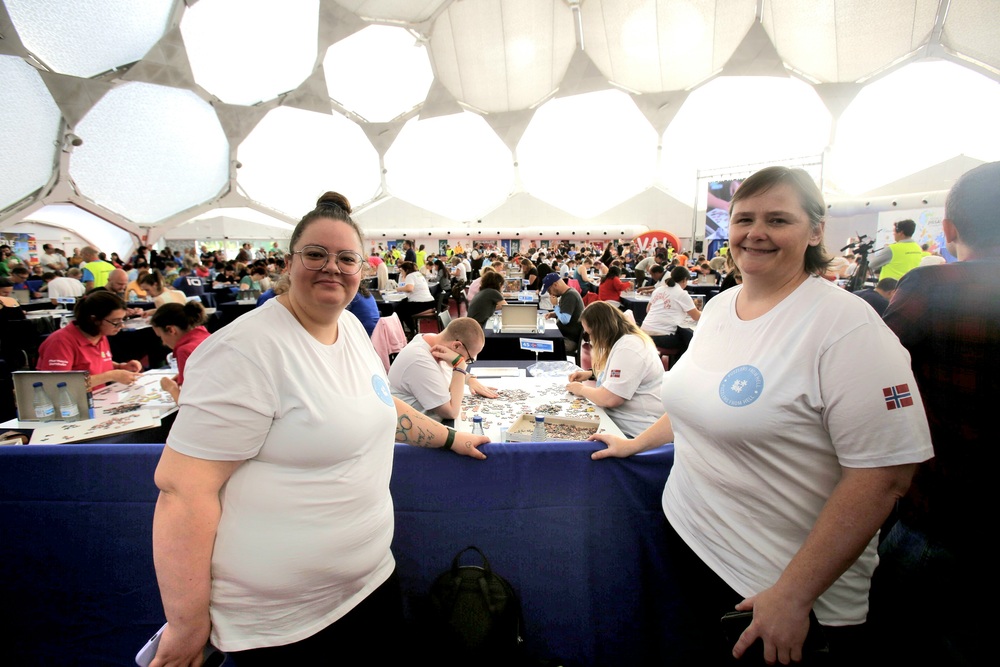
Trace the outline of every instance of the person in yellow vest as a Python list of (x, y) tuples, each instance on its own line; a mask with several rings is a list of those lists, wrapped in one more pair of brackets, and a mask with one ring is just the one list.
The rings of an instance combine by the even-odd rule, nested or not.
[(873, 253), (869, 261), (869, 267), (873, 270), (881, 269), (878, 279), (893, 278), (898, 280), (909, 271), (918, 266), (922, 258), (927, 254), (912, 237), (916, 229), (916, 224), (913, 220), (907, 219), (894, 223), (893, 234), (895, 242)]
[(416, 262), (417, 267), (422, 269), (426, 263), (427, 254), (424, 244), (420, 244), (419, 248), (416, 252)]
[(111, 263), (101, 260), (99, 256), (98, 250), (90, 246), (86, 246), (79, 252), (83, 262), (80, 268), (83, 270), (83, 281), (87, 290), (97, 287), (102, 287), (107, 284), (109, 274), (117, 268)]

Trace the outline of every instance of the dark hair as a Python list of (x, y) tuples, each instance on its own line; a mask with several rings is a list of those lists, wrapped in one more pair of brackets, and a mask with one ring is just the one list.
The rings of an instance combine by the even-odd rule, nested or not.
[(666, 282), (667, 286), (672, 287), (682, 282), (690, 279), (690, 271), (685, 267), (677, 266), (670, 271), (670, 276)]
[(116, 293), (101, 289), (92, 291), (83, 298), (78, 300), (74, 308), (75, 325), (84, 333), (93, 336), (97, 335), (100, 330), (100, 322), (106, 318), (111, 313), (117, 310), (125, 310), (125, 303)]
[(997, 186), (1000, 181), (1000, 162), (991, 162), (977, 167), (963, 174), (955, 183), (947, 195), (945, 207), (945, 216), (955, 227), (963, 244), (981, 248), (994, 248), (1000, 246), (1000, 226), (997, 222), (997, 212), (1000, 208), (1000, 190)]
[(164, 330), (168, 326), (174, 326), (185, 331), (204, 324), (207, 319), (207, 315), (203, 306), (198, 301), (192, 300), (183, 304), (177, 303), (169, 303), (162, 305), (155, 310), (149, 320), (151, 325)]
[(649, 273), (664, 273), (665, 271), (664, 267), (659, 264), (654, 264), (649, 267)]
[(916, 223), (911, 219), (904, 219), (894, 223), (894, 230), (897, 232), (902, 234), (907, 237), (912, 237), (916, 229)]
[(621, 272), (620, 268), (616, 265), (612, 264), (609, 268), (607, 273), (603, 276), (601, 280), (601, 284), (620, 276)]
[(883, 278), (876, 283), (876, 288), (885, 291), (890, 292), (896, 289), (898, 284), (898, 280), (894, 278)]
[(329, 219), (344, 222), (350, 226), (356, 233), (362, 248), (364, 244), (363, 234), (361, 228), (350, 216), (352, 209), (346, 197), (340, 193), (328, 191), (317, 199), (316, 207), (302, 218), (293, 230), (289, 244), (289, 252), (293, 251), (301, 236), (309, 225), (319, 219)]
[(48, 282), (58, 277), (56, 273), (49, 271), (51, 272), (44, 272), (42, 275), (42, 281)]
[[(810, 175), (805, 170), (773, 165), (757, 171), (743, 182), (733, 196), (729, 208), (730, 217), (736, 203), (763, 193), (778, 185), (787, 184), (797, 193), (801, 205), (808, 217), (810, 226), (815, 233), (822, 230), (826, 208), (822, 194)], [(821, 275), (825, 273), (832, 258), (827, 253), (821, 237), (819, 243), (807, 247), (804, 256), (804, 269), (807, 273)]]
[(482, 289), (494, 289), (501, 291), (504, 286), (506, 281), (504, 276), (497, 272), (491, 270), (482, 276), (480, 284)]
[(418, 270), (415, 263), (411, 261), (405, 261), (399, 264), (399, 270), (404, 271), (408, 274), (414, 273)]
[(19, 275), (30, 276), (30, 271), (26, 267), (22, 266), (18, 266), (11, 269), (10, 270), (11, 275)]

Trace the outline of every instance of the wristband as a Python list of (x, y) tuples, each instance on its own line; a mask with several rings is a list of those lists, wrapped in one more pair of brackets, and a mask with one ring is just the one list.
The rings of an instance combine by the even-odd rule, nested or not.
[(457, 355), (453, 361), (452, 360), (451, 364), (453, 367), (457, 366), (461, 361), (462, 360), (462, 356), (461, 355)]
[(453, 367), (453, 372), (462, 373), (460, 374), (467, 375), (468, 371), (457, 367)]
[(456, 433), (455, 429), (448, 427), (448, 434), (442, 449), (451, 450), (452, 446), (454, 442)]

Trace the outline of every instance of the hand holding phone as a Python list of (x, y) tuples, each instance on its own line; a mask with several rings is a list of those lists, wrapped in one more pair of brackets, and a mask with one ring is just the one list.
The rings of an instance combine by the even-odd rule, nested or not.
[[(166, 622), (150, 639), (135, 656), (136, 664), (140, 667), (149, 667), (156, 655), (162, 635), (167, 627)], [(222, 665), (226, 658), (226, 654), (220, 651), (209, 643), (204, 647), (202, 667), (218, 667)]]

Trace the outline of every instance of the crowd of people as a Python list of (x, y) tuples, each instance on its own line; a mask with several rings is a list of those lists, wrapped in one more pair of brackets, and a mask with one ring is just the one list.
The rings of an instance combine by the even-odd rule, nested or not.
[[(336, 649), (396, 659), (398, 647), (383, 640), (403, 622), (400, 595), (391, 549), (393, 516), (388, 487), (393, 440), (482, 459), (485, 439), (441, 424), (458, 418), (466, 391), (489, 401), (499, 393), (476, 378), (471, 365), (486, 346), (486, 322), (501, 305), (511, 276), (546, 299), (570, 355), (589, 344), (591, 367), (569, 374), (565, 390), (604, 409), (624, 435), (596, 434), (594, 461), (631, 455), (673, 442), (676, 457), (661, 500), (673, 560), (682, 570), (681, 664), (726, 664), (756, 649), (767, 664), (798, 662), (820, 645), (828, 664), (861, 664), (895, 655), (942, 664), (978, 664), (985, 655), (985, 600), (966, 595), (986, 573), (985, 552), (973, 537), (986, 505), (987, 401), (997, 394), (996, 342), (1000, 341), (1000, 224), (1000, 163), (988, 163), (962, 176), (949, 194), (942, 228), (952, 263), (915, 243), (913, 220), (895, 222), (893, 243), (871, 256), (874, 284), (855, 295), (843, 288), (859, 260), (850, 254), (835, 257), (824, 248), (826, 204), (814, 181), (802, 170), (768, 166), (747, 178), (731, 196), (729, 240), (709, 259), (659, 244), (639, 248), (626, 244), (530, 246), (514, 254), (482, 242), (433, 253), (408, 241), (387, 249), (366, 244), (345, 197), (327, 192), (296, 226), (286, 255), (243, 247), (249, 266), (199, 260), (186, 274), (263, 291), (261, 306), (209, 337), (202, 308), (170, 279), (178, 257), (155, 264), (138, 253), (127, 265), (83, 247), (77, 264), (52, 250), (43, 259), (48, 290), (62, 294), (68, 278), (90, 289), (77, 301), (74, 324), (47, 338), (39, 369), (86, 368), (100, 382), (131, 382), (143, 369), (136, 360), (112, 361), (106, 340), (120, 331), (133, 291), (159, 300), (150, 324), (178, 359), (178, 377), (163, 382), (181, 406), (155, 476), (161, 492), (154, 521), (156, 568), (169, 624), (153, 666), (193, 662), (207, 641), (230, 653), (237, 665), (277, 664)], [(366, 277), (388, 288), (391, 269), (408, 303), (398, 310), (412, 331), (409, 342), (386, 371), (369, 341), (379, 314)], [(411, 318), (427, 310), (439, 312), (459, 293), (468, 301), (468, 317), (456, 317), (435, 334), (418, 334)], [(621, 294), (631, 289), (651, 296), (643, 324), (637, 327), (621, 306)], [(746, 627), (733, 644), (719, 641), (719, 618), (733, 610), (746, 613)], [(689, 283), (719, 288), (704, 309), (690, 296)], [(663, 372), (658, 347), (682, 351), (669, 372)], [(18, 307), (2, 293), (13, 272), (0, 282), (0, 315)]]

